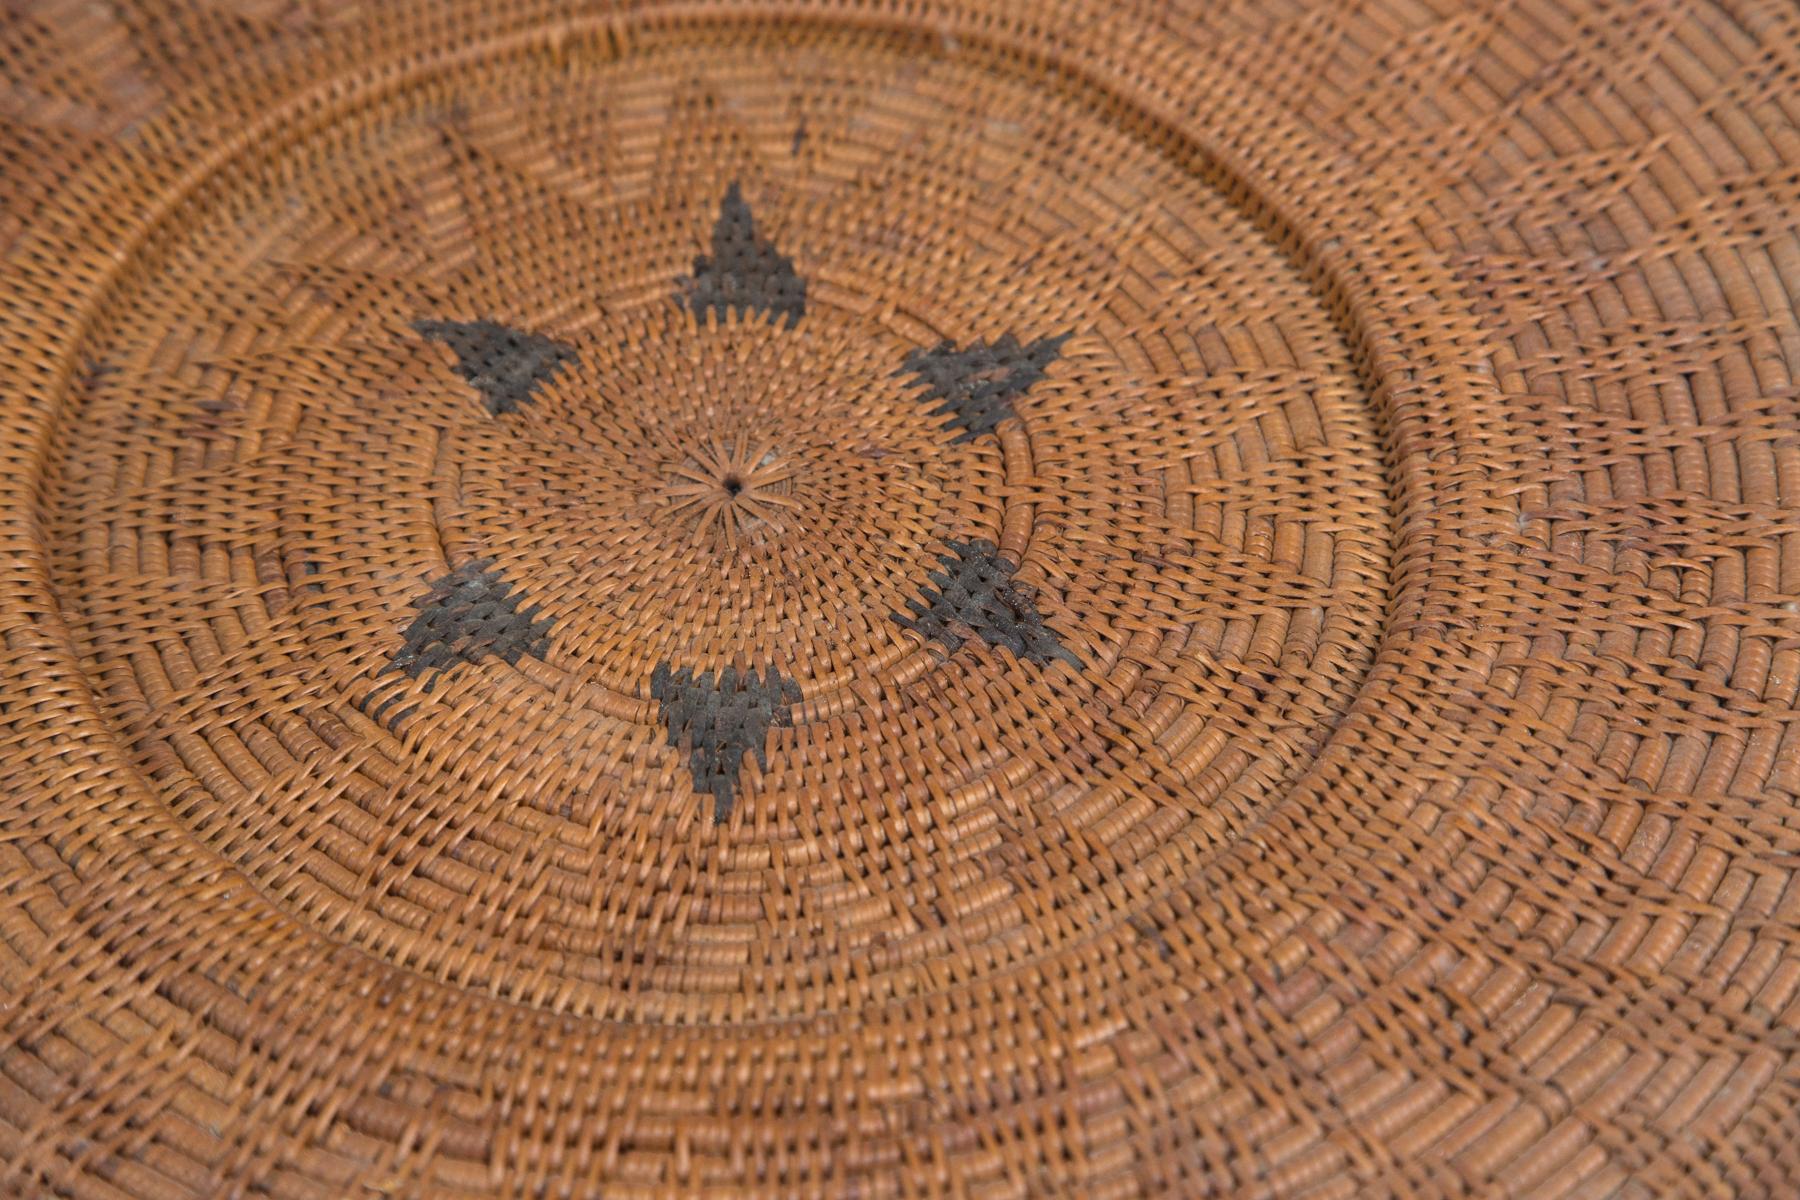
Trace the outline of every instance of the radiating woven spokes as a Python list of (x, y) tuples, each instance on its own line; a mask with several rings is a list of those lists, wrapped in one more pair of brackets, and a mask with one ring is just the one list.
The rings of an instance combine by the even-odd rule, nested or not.
[(0, 11), (0, 1197), (111, 1200), (580, 1197), (1763, 1198), (1800, 1194), (1800, 397), (1799, 9), (1789, 0), (1309, 0), (1199, 4), (1184, 0), (32, 0)]
[[(665, 662), (657, 665), (649, 683), (671, 744), (688, 756), (695, 790), (713, 795), (715, 820), (725, 820), (734, 808), (740, 765), (751, 754), (765, 771), (770, 729), (791, 725), (787, 708), (803, 698), (799, 686), (771, 662), (765, 679), (728, 665), (718, 672)], [(932, 572), (895, 623), (956, 650), (968, 632), (1029, 662), (1079, 661), (1044, 623), (1030, 586), (1011, 580), (1017, 566), (983, 538), (971, 543), (948, 541), (943, 573)], [(800, 506), (790, 491), (799, 469), (774, 442), (740, 436), (729, 444), (716, 434), (670, 469), (673, 482), (663, 490), (671, 512), (693, 520), (697, 541), (724, 555), (735, 555), (741, 538), (756, 542), (784, 532), (779, 512)], [(484, 558), (460, 567), (432, 583), (389, 666), (434, 685), (436, 673), (492, 655), (514, 665), (522, 653), (545, 658), (550, 621), (535, 622)], [(901, 368), (957, 443), (996, 432), (1003, 421), (1016, 419), (1013, 403), (1040, 381), (1070, 335), (1042, 338), (1022, 346), (1010, 332), (990, 344), (978, 341), (960, 349), (952, 342), (906, 351)], [(753, 213), (734, 181), (722, 201), (711, 239), (712, 255), (696, 256), (692, 276), (680, 279), (677, 302), (714, 321), (762, 317), (792, 329), (805, 313), (805, 284), (790, 259), (757, 234)], [(453, 350), (455, 372), (477, 392), (490, 415), (514, 413), (578, 356), (571, 345), (483, 318), (472, 320), (420, 319), (412, 328)], [(588, 404), (600, 416), (608, 407), (606, 378)], [(391, 692), (363, 711), (384, 715), (400, 698)], [(416, 704), (401, 711), (402, 719), (420, 714)]]

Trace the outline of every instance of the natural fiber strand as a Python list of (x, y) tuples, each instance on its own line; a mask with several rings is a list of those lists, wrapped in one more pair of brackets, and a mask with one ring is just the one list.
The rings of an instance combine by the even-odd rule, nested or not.
[(0, 1196), (73, 1200), (695, 1197), (1765, 1197), (1800, 1194), (1800, 9), (1793, 2), (989, 0), (27, 0), (0, 9)]

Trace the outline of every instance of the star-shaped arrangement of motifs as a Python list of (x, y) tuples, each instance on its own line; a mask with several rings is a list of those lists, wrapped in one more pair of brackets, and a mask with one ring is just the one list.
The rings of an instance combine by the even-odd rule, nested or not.
[(696, 537), (718, 536), (730, 548), (741, 540), (781, 531), (780, 510), (798, 507), (795, 499), (778, 491), (776, 486), (793, 477), (795, 466), (778, 459), (769, 443), (746, 442), (732, 447), (715, 439), (686, 462), (673, 468), (671, 473), (683, 481), (671, 485), (664, 491), (674, 511), (690, 511), (697, 508)]

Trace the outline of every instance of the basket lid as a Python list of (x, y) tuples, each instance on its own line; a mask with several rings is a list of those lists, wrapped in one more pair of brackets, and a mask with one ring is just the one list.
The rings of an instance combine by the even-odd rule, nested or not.
[(1800, 786), (1800, 238), (1800, 14), (1784, 5), (1168, 5), (1159, 0), (778, 0), (689, 3), (179, 4), (30, 3), (0, 23), (0, 638), (0, 1193), (76, 1197), (970, 1196), (1789, 1195), (1800, 1177), (1796, 823)]

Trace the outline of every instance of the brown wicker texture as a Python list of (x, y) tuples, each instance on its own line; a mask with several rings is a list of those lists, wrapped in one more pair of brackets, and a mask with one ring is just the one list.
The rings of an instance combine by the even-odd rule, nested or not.
[(0, 24), (0, 1196), (96, 1199), (428, 1197), (1794, 1197), (1800, 1170), (1800, 6), (1777, 2), (723, 0), (613, 5), (511, 0), (4, 0)]

